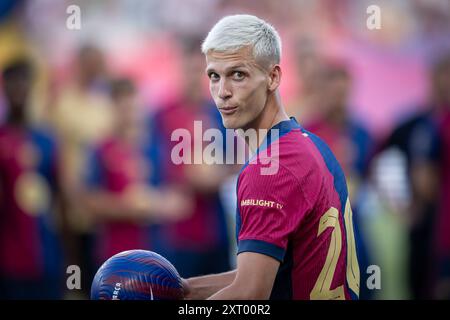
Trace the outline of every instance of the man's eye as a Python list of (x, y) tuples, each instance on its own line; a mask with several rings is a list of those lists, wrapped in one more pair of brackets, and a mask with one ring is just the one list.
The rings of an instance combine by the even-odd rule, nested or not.
[(210, 80), (214, 81), (218, 81), (219, 79), (219, 77), (217, 73), (212, 72), (208, 75), (210, 79)]
[(233, 71), (233, 79), (237, 80), (241, 80), (244, 79), (245, 75), (244, 73), (239, 71), (235, 71), (234, 73)]

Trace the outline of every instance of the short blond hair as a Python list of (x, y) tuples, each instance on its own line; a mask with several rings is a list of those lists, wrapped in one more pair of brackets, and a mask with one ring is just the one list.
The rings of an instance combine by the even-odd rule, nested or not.
[(280, 63), (281, 55), (281, 39), (274, 27), (265, 21), (253, 15), (240, 14), (236, 15), (227, 16), (218, 21), (210, 31), (207, 36), (202, 45), (202, 52), (206, 54), (211, 51), (225, 52), (229, 51), (233, 52), (247, 46), (251, 46), (253, 50), (253, 55), (255, 59), (264, 59), (276, 64)]

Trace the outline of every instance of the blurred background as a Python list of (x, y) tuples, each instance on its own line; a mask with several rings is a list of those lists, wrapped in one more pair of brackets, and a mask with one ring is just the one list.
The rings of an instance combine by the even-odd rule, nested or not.
[[(0, 5), (0, 221), (0, 299), (88, 299), (92, 279), (98, 267), (110, 256), (124, 250), (139, 248), (156, 251), (170, 260), (183, 277), (226, 271), (234, 266), (235, 242), (234, 238), (235, 186), (239, 165), (176, 165), (169, 159), (174, 143), (169, 139), (174, 129), (185, 128), (192, 133), (194, 120), (201, 120), (204, 128), (222, 128), (220, 116), (209, 97), (204, 58), (200, 52), (200, 45), (210, 28), (225, 14), (252, 13), (272, 23), (280, 33), (283, 43), (281, 95), (288, 113), (329, 144), (346, 173), (354, 215), (361, 269), (361, 299), (450, 299), (450, 63), (450, 2), (446, 0), (284, 0), (280, 1), (260, 0), (128, 0), (40, 1), (1, 0)], [(67, 290), (66, 267), (77, 264), (81, 270), (81, 290)], [(380, 6), (381, 29), (370, 30), (367, 26), (369, 4)], [(380, 286), (374, 284), (372, 265), (378, 266), (381, 273)], [(79, 14), (79, 29), (69, 27), (77, 24), (74, 15)]]

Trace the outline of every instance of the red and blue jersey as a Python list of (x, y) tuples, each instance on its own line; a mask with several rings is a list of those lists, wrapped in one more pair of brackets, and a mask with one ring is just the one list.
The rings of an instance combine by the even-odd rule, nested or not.
[(61, 275), (62, 255), (59, 238), (57, 232), (55, 214), (55, 193), (57, 189), (57, 152), (56, 143), (50, 134), (41, 130), (31, 129), (9, 125), (2, 125), (0, 129), (0, 277), (19, 280), (36, 280)]
[[(328, 146), (318, 137), (304, 129), (293, 119), (281, 122), (269, 130), (266, 139), (257, 151), (255, 156), (244, 166), (239, 176), (237, 186), (237, 221), (236, 228), (238, 247), (238, 254), (244, 252), (255, 252), (269, 256), (281, 262), (272, 291), (270, 299), (356, 299), (359, 294), (359, 268), (353, 231), (353, 220), (344, 173)], [(277, 135), (273, 138), (275, 130)]]

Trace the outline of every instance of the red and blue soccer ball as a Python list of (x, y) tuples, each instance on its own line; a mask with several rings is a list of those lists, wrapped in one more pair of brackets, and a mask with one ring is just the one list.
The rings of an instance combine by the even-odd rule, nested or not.
[(131, 250), (122, 252), (111, 257), (99, 268), (94, 278), (91, 289), (91, 300), (181, 300), (184, 296), (181, 278), (173, 265), (166, 259), (155, 252), (143, 250)]

